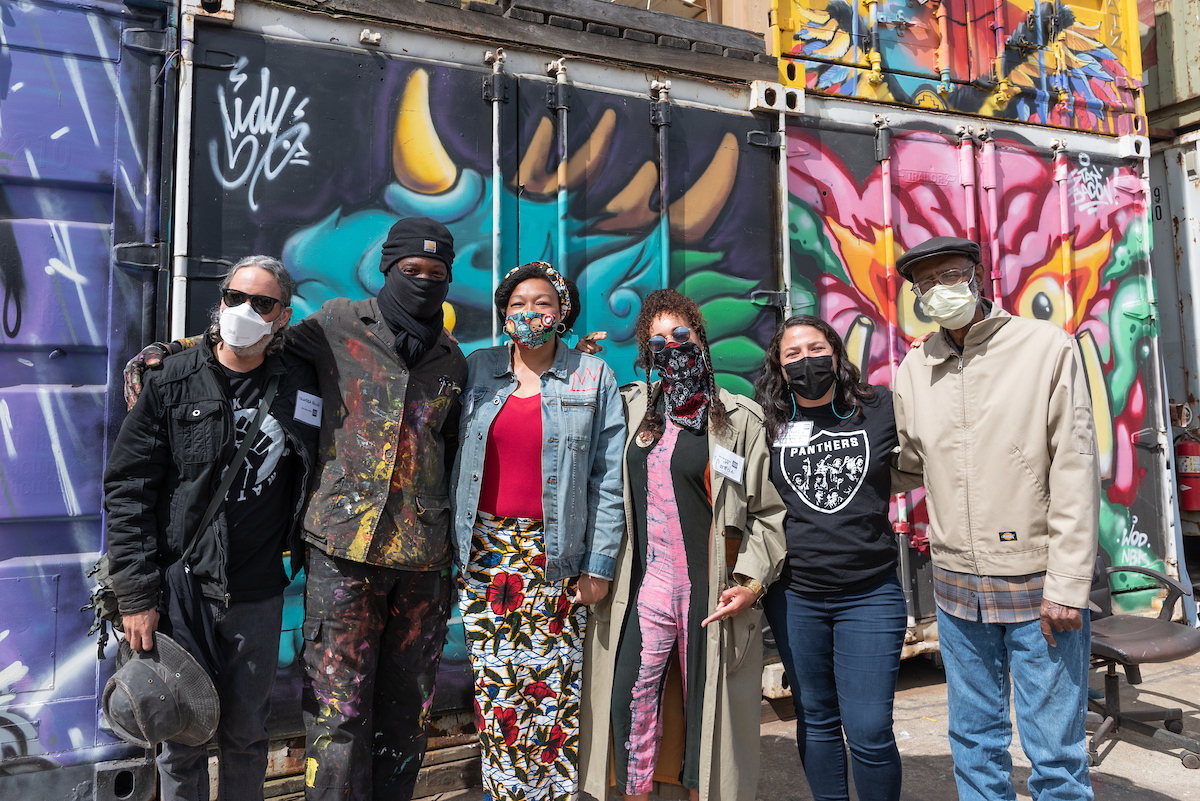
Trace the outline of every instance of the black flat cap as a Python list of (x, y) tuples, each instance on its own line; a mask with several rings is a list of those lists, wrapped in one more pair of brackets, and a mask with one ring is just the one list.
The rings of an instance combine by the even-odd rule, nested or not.
[(931, 257), (950, 255), (962, 255), (968, 257), (973, 265), (981, 263), (981, 252), (978, 244), (966, 238), (938, 236), (930, 239), (909, 249), (896, 261), (896, 268), (899, 274), (907, 280), (912, 281), (912, 271), (917, 263)]

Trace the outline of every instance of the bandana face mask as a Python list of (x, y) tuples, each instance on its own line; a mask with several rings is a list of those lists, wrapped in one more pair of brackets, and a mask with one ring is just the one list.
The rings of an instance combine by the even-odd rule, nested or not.
[(676, 424), (692, 431), (702, 431), (707, 423), (707, 410), (709, 402), (709, 370), (701, 347), (691, 341), (681, 344), (669, 344), (661, 350), (653, 354), (653, 363), (663, 380), (664, 397), (667, 416)]
[(556, 321), (554, 315), (533, 311), (520, 311), (507, 315), (504, 330), (518, 346), (524, 349), (531, 349), (539, 347), (552, 339), (556, 332)]

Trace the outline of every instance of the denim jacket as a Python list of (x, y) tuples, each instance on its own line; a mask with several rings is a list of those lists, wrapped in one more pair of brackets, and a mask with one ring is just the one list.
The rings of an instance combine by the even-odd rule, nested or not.
[[(624, 527), (622, 460), (626, 430), (618, 386), (613, 372), (601, 359), (572, 350), (559, 340), (553, 365), (541, 376), (543, 512), (547, 580), (555, 581), (585, 573), (611, 580)], [(460, 447), (451, 481), (455, 489), (454, 520), (455, 542), (460, 566), (468, 565), (472, 531), (476, 517), (490, 429), (501, 408), (517, 386), (510, 345), (477, 350), (467, 357), (469, 373), (464, 394), (459, 439)]]

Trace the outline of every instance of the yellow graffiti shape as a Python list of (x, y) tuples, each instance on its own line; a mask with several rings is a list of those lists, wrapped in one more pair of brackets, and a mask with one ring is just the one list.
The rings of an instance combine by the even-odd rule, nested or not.
[(826, 223), (837, 244), (839, 253), (854, 286), (887, 321), (895, 323), (894, 304), (888, 290), (885, 261), (885, 239), (883, 230), (872, 225), (875, 235), (873, 241), (868, 241), (831, 219)]
[(739, 157), (737, 137), (729, 131), (722, 139), (709, 165), (693, 185), (677, 200), (669, 206), (669, 223), (672, 236), (684, 239), (702, 238), (708, 232), (727, 201), (734, 185)]
[[(1026, 279), (1016, 293), (1016, 311), (1021, 316), (1050, 320), (1074, 333), (1086, 316), (1090, 305), (1099, 288), (1101, 272), (1110, 259), (1113, 232), (1109, 230), (1095, 243), (1071, 252), (1071, 267), (1065, 282), (1062, 267), (1063, 249), (1072, 247), (1069, 239), (1062, 243), (1046, 262)], [(1074, 306), (1068, 313), (1068, 305)]]
[(1098, 451), (1097, 455), (1102, 479), (1112, 479), (1114, 460), (1114, 429), (1108, 392), (1103, 369), (1103, 363), (1098, 344), (1090, 331), (1084, 331), (1077, 335), (1090, 394), (1092, 412), (1097, 439)]
[[(612, 109), (606, 109), (597, 122), (586, 142), (569, 157), (566, 166), (566, 184), (568, 189), (590, 185), (600, 170), (609, 151), (616, 128), (616, 112)], [(550, 173), (546, 167), (554, 141), (554, 128), (550, 117), (543, 117), (530, 140), (529, 145), (518, 166), (517, 182), (527, 192), (535, 194), (554, 194), (559, 188), (558, 172)]]
[(403, 90), (393, 138), (393, 170), (399, 183), (409, 189), (425, 194), (440, 194), (453, 186), (457, 177), (457, 168), (440, 141), (435, 128), (429, 106), (429, 75), (424, 69), (417, 69), (411, 73)]
[(659, 181), (658, 169), (653, 162), (647, 161), (639, 169), (630, 181), (606, 206), (605, 213), (611, 216), (598, 222), (595, 228), (605, 231), (624, 231), (640, 229), (653, 224), (657, 218), (657, 213), (650, 208), (650, 201)]

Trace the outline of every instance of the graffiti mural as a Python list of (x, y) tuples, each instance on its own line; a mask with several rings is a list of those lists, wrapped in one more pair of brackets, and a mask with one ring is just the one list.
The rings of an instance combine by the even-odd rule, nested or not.
[[(383, 57), (372, 59), (334, 49), (228, 31), (209, 31), (197, 62), (217, 69), (197, 69), (191, 250), (200, 278), (251, 252), (278, 253), (299, 283), (295, 312), (305, 316), (333, 297), (363, 298), (377, 293), (382, 284), (378, 253), (392, 223), (405, 216), (429, 216), (446, 224), (455, 237), (456, 253), (447, 319), (465, 351), (492, 344), (493, 217), (492, 106), (480, 96), (481, 71)], [(746, 145), (746, 132), (769, 127), (754, 117), (675, 107), (667, 142), (669, 264), (664, 265), (659, 191), (661, 159), (648, 96), (644, 99), (576, 88), (570, 90), (566, 154), (559, 152), (559, 121), (541, 80), (513, 77), (501, 120), (501, 272), (536, 258), (554, 262), (579, 285), (584, 307), (575, 332), (606, 330), (605, 357), (623, 381), (635, 378), (633, 324), (645, 295), (668, 282), (699, 301), (710, 323), (709, 338), (722, 385), (748, 394), (775, 322), (774, 312), (747, 301), (750, 291), (775, 288), (775, 199), (769, 189), (776, 177), (771, 151)], [(295, 726), (300, 676), (298, 661), (303, 581), (297, 579), (288, 590), (275, 701), (276, 730)], [(461, 627), (455, 619), (443, 658), (434, 710), (465, 708), (470, 698), (470, 679)], [(216, 298), (214, 283), (195, 282), (190, 328), (198, 329)], [(559, 188), (565, 188), (566, 217), (560, 226)], [(566, 159), (565, 187), (560, 187), (559, 161)]]
[(90, 621), (79, 609), (90, 595), (91, 581), (84, 575), (103, 547), (101, 477), (110, 439), (123, 418), (119, 383), (109, 384), (115, 369), (153, 329), (154, 274), (112, 263), (114, 244), (150, 241), (157, 234), (156, 127), (148, 108), (162, 58), (123, 47), (123, 34), (130, 28), (153, 30), (164, 22), (151, 13), (110, 7), (88, 8), (31, 0), (0, 7), (0, 271), (0, 526), (0, 794), (7, 798), (22, 775), (55, 768), (43, 783), (49, 796), (61, 782), (92, 780), (95, 762), (130, 756), (137, 751), (109, 734), (101, 723), (97, 694), (111, 671), (112, 660), (98, 662), (96, 639), (85, 636)]
[(818, 93), (974, 114), (1108, 134), (1146, 134), (1145, 120), (1135, 93), (1142, 86), (1137, 21), (1127, 4), (1111, 0), (1097, 4), (1041, 0), (823, 0), (776, 0), (776, 18), (782, 80)]
[[(876, 130), (865, 124), (858, 134), (793, 127), (789, 132), (789, 189), (792, 222), (793, 306), (799, 311), (818, 312), (846, 337), (849, 351), (872, 383), (887, 384), (913, 339), (936, 329), (901, 280), (888, 281), (882, 171), (891, 169), (894, 251), (890, 260), (932, 235), (965, 236), (983, 243), (984, 262), (993, 278), (985, 292), (1014, 314), (1052, 321), (1074, 334), (1080, 346), (1092, 397), (1103, 479), (1100, 543), (1112, 563), (1165, 569), (1158, 453), (1143, 440), (1155, 428), (1159, 401), (1151, 343), (1157, 332), (1150, 304), (1146, 216), (1140, 178), (1132, 166), (1095, 152), (1047, 152), (1013, 136), (977, 141), (932, 126), (891, 131), (888, 166), (874, 160)], [(975, 188), (975, 169), (995, 177), (994, 189)], [(1135, 577), (1117, 577), (1117, 591), (1142, 587)], [(914, 511), (918, 527), (927, 523), (920, 491)], [(1150, 600), (1135, 594), (1125, 601), (1136, 606)], [(957, 172), (965, 163), (969, 177)]]
[[(304, 80), (316, 49), (228, 33), (205, 40), (231, 67), (199, 73), (196, 150), (202, 162), (193, 179), (193, 253), (200, 259), (229, 261), (249, 252), (278, 252), (300, 282), (296, 313), (309, 314), (330, 298), (371, 296), (382, 286), (377, 254), (390, 226), (403, 216), (424, 215), (445, 223), (455, 236), (457, 255), (449, 300), (455, 333), (466, 350), (491, 344), (493, 192), (490, 104), (480, 97), (481, 72), (384, 58), (369, 61), (333, 50), (321, 50), (322, 80)], [(515, 78), (503, 114), (501, 141), (502, 271), (535, 258), (561, 263), (583, 295), (583, 313), (575, 331), (607, 330), (606, 357), (623, 381), (634, 377), (632, 327), (643, 297), (666, 280), (700, 300), (713, 326), (709, 336), (723, 385), (747, 392), (774, 319), (770, 312), (745, 300), (751, 290), (774, 286), (774, 245), (771, 153), (746, 144), (746, 132), (768, 127), (752, 117), (675, 107), (668, 148), (670, 266), (663, 270), (658, 194), (661, 164), (647, 99), (572, 88), (567, 123), (567, 154), (558, 153), (558, 121), (541, 80)], [(565, 243), (559, 235), (559, 162), (566, 158)]]

